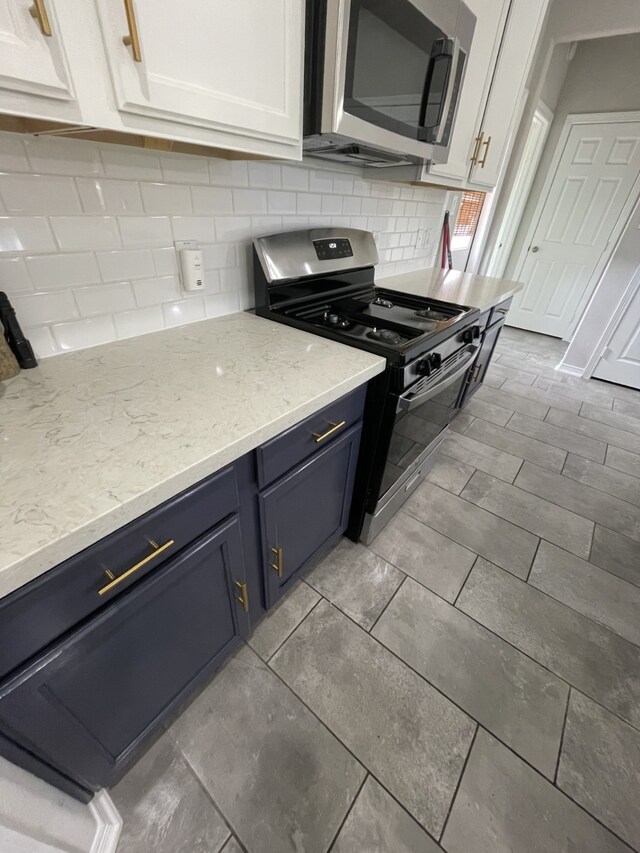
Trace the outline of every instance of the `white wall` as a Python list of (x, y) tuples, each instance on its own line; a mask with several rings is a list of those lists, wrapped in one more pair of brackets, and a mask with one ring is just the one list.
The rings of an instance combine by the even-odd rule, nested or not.
[[(253, 305), (250, 242), (255, 235), (311, 226), (342, 225), (375, 231), (381, 261), (378, 277), (432, 265), (437, 249), (446, 194), (443, 190), (364, 180), (362, 170), (337, 170), (316, 161), (301, 164), (266, 161), (230, 161), (72, 140), (0, 133), (0, 289), (9, 293), (20, 321), (37, 353), (41, 357), (249, 308)], [(185, 295), (178, 282), (174, 239), (197, 239), (204, 248), (205, 292)], [(427, 231), (426, 248), (416, 248), (419, 233)]]
[[(505, 272), (506, 277), (512, 277), (526, 239), (545, 180), (567, 117), (570, 113), (606, 112), (636, 110), (640, 109), (640, 32), (635, 34), (579, 42), (554, 109), (555, 115), (540, 163), (522, 218)], [(557, 50), (566, 50), (561, 44)]]
[(624, 33), (640, 32), (640, 3), (636, 0), (554, 0), (549, 17), (550, 32), (556, 41), (572, 41)]

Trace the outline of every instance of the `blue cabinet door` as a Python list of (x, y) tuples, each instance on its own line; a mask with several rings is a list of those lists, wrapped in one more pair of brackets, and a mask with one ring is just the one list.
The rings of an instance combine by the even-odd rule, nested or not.
[(113, 782), (138, 753), (150, 733), (215, 671), (249, 628), (242, 547), (238, 519), (235, 515), (199, 539), (84, 625), (0, 687), (0, 726), (6, 735), (87, 789), (96, 790)]
[(304, 568), (338, 540), (346, 528), (350, 506), (362, 425), (357, 424), (305, 463), (296, 468), (260, 494), (260, 502), (264, 566), (267, 606), (272, 606)]

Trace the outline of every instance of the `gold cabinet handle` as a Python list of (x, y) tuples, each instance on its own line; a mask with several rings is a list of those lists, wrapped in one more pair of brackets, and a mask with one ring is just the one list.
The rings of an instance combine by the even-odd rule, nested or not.
[(480, 134), (476, 137), (474, 151), (470, 161), (472, 165), (476, 165), (478, 161), (478, 157), (484, 134), (481, 131)]
[(485, 147), (483, 159), (479, 161), (479, 167), (484, 168), (487, 158), (492, 137), (490, 135), (484, 143), (483, 143)]
[(235, 580), (235, 585), (240, 591), (240, 595), (236, 596), (236, 600), (241, 604), (245, 613), (249, 613), (249, 602), (247, 582), (243, 581), (239, 581)]
[(152, 541), (151, 544), (156, 548), (153, 552), (120, 575), (116, 577), (109, 571), (106, 572), (107, 576), (111, 578), (111, 582), (99, 590), (98, 593), (101, 597), (115, 587), (128, 577), (155, 558), (174, 544), (174, 540), (172, 539), (161, 546), (157, 546)]
[(122, 41), (124, 45), (132, 48), (132, 55), (135, 62), (142, 62), (142, 58), (141, 49), (133, 0), (124, 0), (125, 11), (127, 20), (128, 34), (122, 37)]
[(276, 556), (276, 562), (270, 564), (272, 569), (276, 572), (279, 578), (283, 577), (282, 576), (283, 568), (283, 549), (280, 547), (272, 547), (271, 550)]
[(44, 0), (34, 0), (33, 4), (29, 9), (30, 14), (38, 23), (41, 31), (44, 36), (49, 37), (53, 36)]
[(336, 423), (330, 422), (331, 426), (329, 430), (322, 434), (313, 433), (314, 442), (318, 443), (322, 441), (334, 433), (338, 430), (345, 426), (346, 422), (344, 419), (342, 422)]

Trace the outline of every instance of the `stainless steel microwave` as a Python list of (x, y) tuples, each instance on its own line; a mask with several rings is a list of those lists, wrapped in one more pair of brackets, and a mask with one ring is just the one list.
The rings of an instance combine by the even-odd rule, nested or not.
[(314, 156), (372, 166), (393, 166), (405, 163), (446, 162), (456, 111), (476, 22), (476, 18), (461, 0), (306, 0), (304, 151)]

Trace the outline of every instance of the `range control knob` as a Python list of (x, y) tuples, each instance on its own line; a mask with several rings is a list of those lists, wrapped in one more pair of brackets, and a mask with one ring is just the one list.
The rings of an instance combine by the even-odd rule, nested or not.
[(440, 353), (434, 352), (436, 353), (431, 353), (428, 357), (431, 367), (432, 371), (440, 368), (442, 361)]
[(475, 340), (479, 339), (480, 335), (480, 326), (474, 325), (466, 329), (462, 332), (461, 337), (463, 343), (467, 344), (471, 343)]
[(417, 367), (417, 373), (421, 376), (430, 376), (432, 372), (440, 368), (441, 364), (441, 356), (437, 353), (431, 353), (418, 362)]

